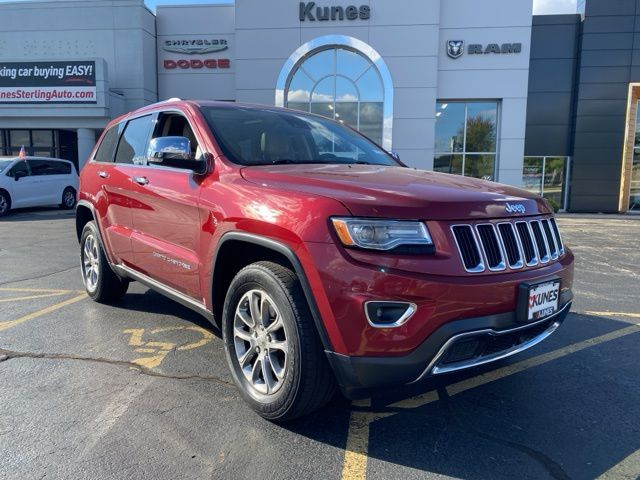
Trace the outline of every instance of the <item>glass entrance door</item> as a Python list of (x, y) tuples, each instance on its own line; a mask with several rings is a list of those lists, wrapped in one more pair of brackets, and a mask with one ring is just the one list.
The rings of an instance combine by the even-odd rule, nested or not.
[(640, 121), (640, 101), (638, 101), (636, 111), (636, 125), (632, 166), (630, 181), (629, 211), (636, 211), (640, 212)]

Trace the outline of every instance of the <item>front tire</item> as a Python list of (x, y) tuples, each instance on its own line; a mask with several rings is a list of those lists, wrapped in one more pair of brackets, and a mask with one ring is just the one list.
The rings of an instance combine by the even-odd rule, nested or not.
[(276, 263), (263, 261), (252, 264), (242, 269), (231, 282), (224, 305), (222, 325), (226, 356), (235, 383), (244, 399), (254, 411), (264, 418), (273, 421), (290, 420), (310, 413), (326, 404), (335, 394), (336, 384), (321, 345), (304, 295), (297, 277), (290, 269)]
[(76, 192), (74, 188), (70, 187), (66, 187), (63, 192), (61, 200), (59, 207), (62, 209), (69, 210), (73, 209), (76, 205)]
[(81, 238), (81, 264), (82, 276), (86, 291), (90, 298), (99, 303), (110, 303), (118, 300), (125, 295), (129, 285), (129, 281), (122, 279), (115, 274), (111, 268), (108, 262), (103, 249), (97, 227), (94, 221), (90, 221), (84, 227)]

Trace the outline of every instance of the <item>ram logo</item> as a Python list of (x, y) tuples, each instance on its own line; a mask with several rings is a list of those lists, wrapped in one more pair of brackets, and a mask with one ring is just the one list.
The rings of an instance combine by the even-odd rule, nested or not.
[(448, 56), (454, 59), (459, 58), (464, 52), (464, 41), (460, 40), (448, 40), (447, 43), (447, 52)]

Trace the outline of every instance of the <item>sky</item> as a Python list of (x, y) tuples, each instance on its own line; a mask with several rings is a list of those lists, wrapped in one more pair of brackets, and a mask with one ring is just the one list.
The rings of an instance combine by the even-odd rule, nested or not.
[(576, 0), (534, 0), (533, 13), (536, 14), (545, 14), (568, 13), (576, 13)]

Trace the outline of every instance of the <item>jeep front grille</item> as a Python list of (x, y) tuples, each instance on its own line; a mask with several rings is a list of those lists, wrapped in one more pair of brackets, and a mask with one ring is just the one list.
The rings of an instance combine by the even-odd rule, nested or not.
[(469, 272), (475, 273), (484, 271), (485, 267), (480, 254), (472, 227), (469, 225), (459, 225), (451, 227), (456, 239), (457, 246), (465, 268)]
[(554, 217), (539, 219), (501, 222), (496, 224), (490, 223), (454, 225), (451, 228), (465, 271), (472, 273), (480, 273), (486, 270), (495, 271), (512, 270), (544, 264), (557, 259), (564, 254), (564, 246)]

